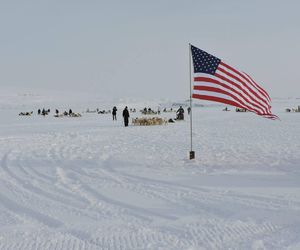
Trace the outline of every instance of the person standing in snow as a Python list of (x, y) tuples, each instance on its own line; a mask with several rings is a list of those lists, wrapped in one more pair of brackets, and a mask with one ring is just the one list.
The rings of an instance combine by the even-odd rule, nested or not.
[(126, 128), (128, 125), (130, 115), (129, 114), (128, 108), (127, 105), (123, 111), (124, 124)]
[(188, 113), (189, 115), (191, 111), (191, 107), (188, 107), (187, 109)]
[(181, 105), (180, 107), (177, 111), (176, 114), (177, 112), (177, 120), (184, 120), (184, 110)]
[(114, 106), (112, 110), (112, 112), (113, 120), (117, 120), (116, 116), (117, 110), (116, 106)]

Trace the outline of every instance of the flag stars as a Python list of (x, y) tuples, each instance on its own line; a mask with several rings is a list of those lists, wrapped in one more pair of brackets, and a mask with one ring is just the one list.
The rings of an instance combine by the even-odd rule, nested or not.
[(192, 56), (194, 67), (194, 72), (197, 73), (207, 73), (213, 75), (217, 69), (218, 66), (221, 61), (220, 59), (211, 55), (204, 51), (193, 46), (191, 46)]

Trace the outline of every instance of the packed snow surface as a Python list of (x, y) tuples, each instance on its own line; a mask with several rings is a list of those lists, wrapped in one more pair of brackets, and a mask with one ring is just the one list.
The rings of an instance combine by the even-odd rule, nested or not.
[[(97, 107), (97, 100), (88, 100), (83, 103), (73, 101), (73, 107), (67, 101), (55, 102), (42, 96), (20, 95), (0, 97), (0, 250), (34, 249), (55, 250), (126, 249), (300, 249), (300, 113), (286, 113), (285, 108), (300, 105), (300, 100), (275, 100), (273, 111), (280, 117), (281, 121), (271, 121), (249, 113), (226, 112), (218, 105), (206, 105), (193, 108), (193, 148), (196, 153), (196, 160), (187, 160), (190, 147), (190, 122), (186, 113), (185, 120), (160, 126), (123, 126), (121, 112), (125, 105), (138, 110), (146, 105), (160, 106), (163, 110), (164, 104), (159, 102), (139, 103), (130, 102), (106, 103), (106, 108), (118, 107), (117, 121), (113, 122), (110, 114), (82, 113), (82, 117), (74, 118), (69, 117), (53, 118), (55, 108), (63, 109), (72, 108), (74, 112), (80, 112)], [(51, 114), (45, 117), (37, 116), (37, 108), (51, 108)], [(34, 111), (33, 116), (18, 116), (20, 111)], [(162, 117), (175, 118), (175, 112), (161, 113)], [(131, 113), (131, 118), (140, 117), (141, 113)]]

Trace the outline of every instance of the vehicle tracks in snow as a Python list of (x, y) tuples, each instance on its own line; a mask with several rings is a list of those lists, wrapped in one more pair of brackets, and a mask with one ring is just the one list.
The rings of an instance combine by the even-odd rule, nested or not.
[[(131, 167), (137, 171), (143, 166), (124, 160), (119, 157), (112, 157), (117, 146), (98, 147), (97, 140), (103, 139), (78, 133), (63, 134), (55, 133), (32, 140), (30, 148), (20, 145), (2, 156), (0, 177), (9, 193), (0, 193), (0, 199), (3, 203), (0, 208), (9, 218), (0, 229), (0, 249), (26, 249), (30, 250), (37, 249), (74, 249), (187, 249), (192, 247), (196, 249), (249, 248), (245, 242), (265, 237), (281, 230), (280, 225), (275, 225), (262, 216), (259, 221), (248, 218), (247, 209), (267, 213), (292, 211), (298, 212), (300, 203), (292, 200), (288, 205), (285, 199), (268, 196), (245, 195), (224, 189), (219, 190), (199, 185), (195, 186), (177, 181), (156, 179), (155, 177), (145, 177), (145, 173), (125, 171)], [(7, 229), (15, 223), (25, 224), (29, 223), (34, 229), (27, 234), (9, 230), (15, 236), (16, 242), (6, 241), (7, 237), (2, 228)], [(165, 159), (162, 164), (166, 164), (168, 170), (172, 169), (169, 160)], [(155, 160), (151, 158), (147, 167), (148, 171)], [(36, 230), (40, 230), (39, 238), (35, 237)], [(240, 215), (236, 214), (236, 210), (245, 212)]]

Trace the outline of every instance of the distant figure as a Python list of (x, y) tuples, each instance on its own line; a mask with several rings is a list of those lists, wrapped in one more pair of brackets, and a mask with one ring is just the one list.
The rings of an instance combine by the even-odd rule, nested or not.
[(176, 115), (177, 113), (177, 118), (175, 119), (180, 120), (184, 120), (184, 110), (181, 105), (180, 108), (177, 110)]
[(59, 110), (57, 108), (55, 112), (56, 114), (57, 116), (59, 114)]
[(44, 107), (41, 113), (44, 117), (46, 114), (46, 109), (45, 111)]
[(41, 110), (39, 108), (38, 110), (38, 115), (42, 114), (41, 113)]
[(189, 107), (187, 108), (188, 114), (189, 115), (191, 111), (191, 107)]
[(112, 110), (112, 112), (113, 120), (117, 120), (116, 113), (117, 115), (117, 109), (115, 105)]
[(128, 109), (127, 105), (123, 111), (124, 124), (126, 128), (128, 125), (129, 117), (130, 117)]
[(71, 109), (69, 109), (69, 115), (71, 115), (73, 113)]

